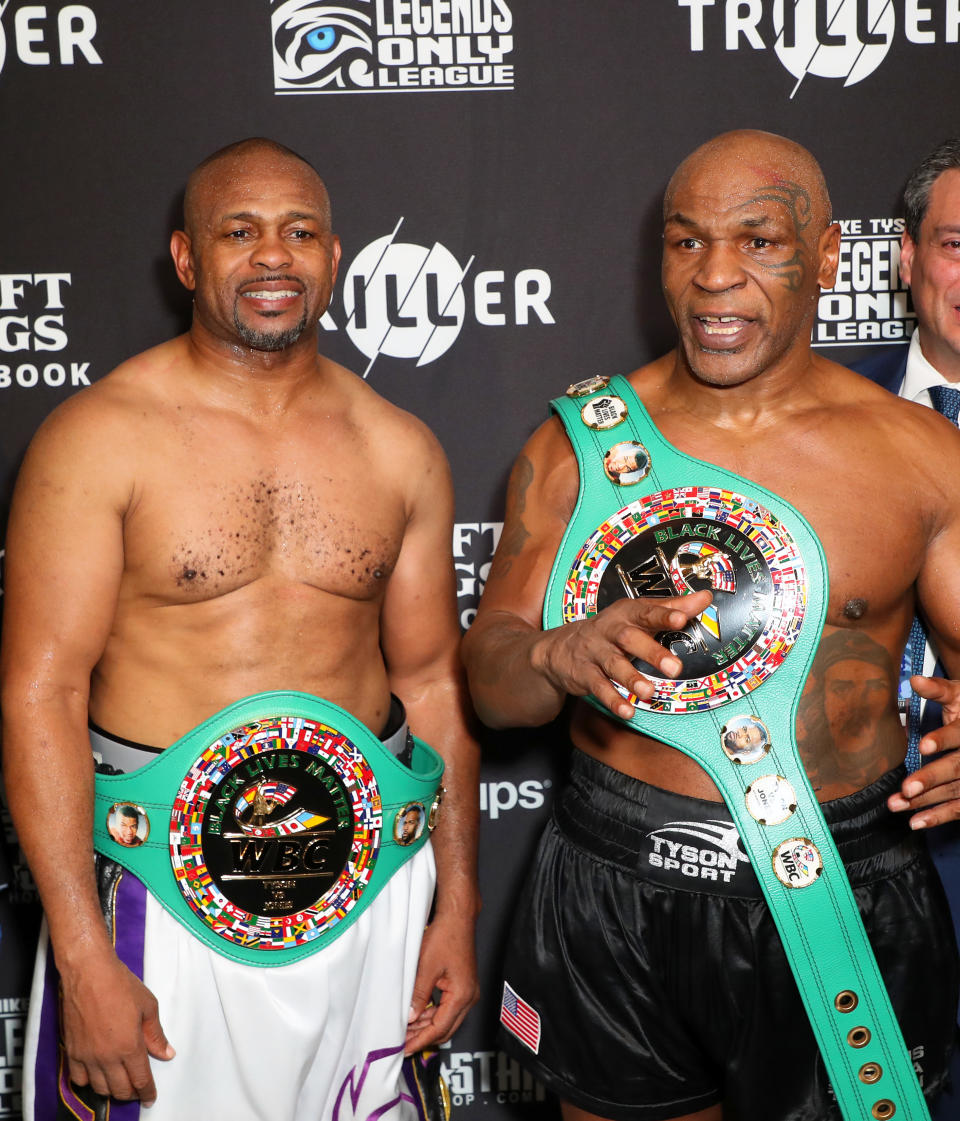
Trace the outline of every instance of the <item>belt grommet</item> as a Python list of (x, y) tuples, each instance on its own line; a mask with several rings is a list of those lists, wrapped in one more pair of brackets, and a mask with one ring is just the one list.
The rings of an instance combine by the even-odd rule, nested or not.
[(882, 1099), (873, 1105), (871, 1112), (872, 1116), (880, 1121), (887, 1121), (887, 1119), (892, 1118), (896, 1112), (896, 1107), (893, 1102), (888, 1099)]
[(872, 1084), (878, 1081), (882, 1077), (883, 1073), (882, 1067), (877, 1063), (873, 1062), (868, 1062), (861, 1067), (858, 1073), (859, 1080), (866, 1084)]
[(871, 1034), (868, 1028), (864, 1026), (859, 1026), (850, 1030), (847, 1036), (847, 1041), (850, 1046), (854, 1048), (861, 1048), (865, 1046), (870, 1042)]
[(844, 990), (837, 995), (834, 1002), (837, 1010), (842, 1013), (848, 1013), (854, 1010), (858, 1004), (858, 998), (856, 994), (850, 990)]

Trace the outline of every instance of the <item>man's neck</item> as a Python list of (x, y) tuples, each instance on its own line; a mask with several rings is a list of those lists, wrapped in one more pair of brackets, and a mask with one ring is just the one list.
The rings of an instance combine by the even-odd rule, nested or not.
[(742, 430), (747, 427), (773, 423), (807, 403), (815, 403), (818, 380), (815, 371), (815, 357), (807, 350), (769, 367), (739, 383), (731, 384), (712, 384), (697, 376), (686, 363), (682, 351), (678, 350), (666, 384), (667, 394), (676, 407), (708, 420), (718, 427)]
[(233, 404), (244, 409), (253, 409), (259, 412), (283, 412), (307, 389), (315, 386), (322, 371), (322, 362), (318, 353), (318, 332), (305, 332), (294, 344), (275, 351), (258, 350), (238, 342), (232, 344), (218, 338), (195, 323), (186, 336), (186, 343), (197, 382), (206, 394), (214, 396), (226, 406)]

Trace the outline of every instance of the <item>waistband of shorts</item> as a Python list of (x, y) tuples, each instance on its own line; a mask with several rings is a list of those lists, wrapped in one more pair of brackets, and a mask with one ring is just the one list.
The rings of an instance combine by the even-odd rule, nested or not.
[[(102, 761), (124, 771), (143, 764), (152, 756), (164, 750), (160, 747), (144, 744), (115, 735), (89, 720), (88, 729), (91, 747), (95, 754), (103, 756)], [(383, 746), (392, 754), (399, 757), (408, 766), (413, 743), (403, 702), (394, 694), (390, 694), (389, 708), (383, 728), (378, 737)]]
[[(576, 749), (572, 752), (569, 781), (554, 804), (554, 819), (561, 833), (582, 850), (651, 881), (711, 893), (758, 897), (763, 893), (741, 845), (732, 817), (724, 803), (686, 796), (637, 780)], [(905, 770), (901, 765), (856, 793), (819, 805), (852, 883), (865, 882), (892, 873), (916, 858), (924, 849), (923, 838), (909, 829), (906, 819), (886, 808), (886, 799), (902, 784)], [(735, 873), (707, 880), (700, 874), (704, 860), (713, 860), (712, 852), (718, 853), (720, 865)], [(684, 853), (694, 853), (685, 869)]]

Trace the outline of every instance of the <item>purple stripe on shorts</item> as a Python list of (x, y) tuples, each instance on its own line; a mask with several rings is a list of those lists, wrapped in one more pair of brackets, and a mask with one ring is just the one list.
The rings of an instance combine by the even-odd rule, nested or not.
[(52, 949), (48, 939), (37, 1048), (35, 1063), (35, 1102), (34, 1121), (54, 1121), (57, 1109), (57, 1085), (59, 1070), (59, 977), (54, 965)]
[(59, 1086), (60, 1096), (69, 1109), (82, 1121), (95, 1121), (95, 1113), (76, 1096), (69, 1081), (67, 1070), (65, 1066), (61, 1073)]
[[(54, 965), (52, 951), (48, 948), (36, 1066), (36, 1088), (34, 1121), (54, 1121), (58, 1116), (58, 1096), (75, 1115), (85, 1121), (94, 1119), (94, 1112), (76, 1096), (69, 1082), (67, 1069), (60, 1070), (59, 1023), (59, 978)], [(126, 870), (122, 872), (116, 887), (114, 930), (116, 952), (120, 960), (137, 976), (142, 978), (143, 972), (146, 889), (142, 882)], [(112, 1100), (109, 1113), (111, 1121), (140, 1121), (140, 1105), (138, 1101), (125, 1101)]]
[[(117, 885), (115, 900), (114, 937), (115, 949), (118, 957), (139, 979), (143, 977), (145, 922), (147, 889), (139, 879), (128, 871), (124, 870)], [(112, 1098), (109, 1116), (112, 1121), (137, 1121), (140, 1117), (140, 1101), (120, 1101)]]
[(404, 1059), (402, 1066), (402, 1072), (403, 1078), (406, 1083), (409, 1100), (415, 1104), (417, 1121), (427, 1121), (421, 1091), (412, 1065), (420, 1062), (420, 1055), (415, 1055)]
[(139, 978), (143, 978), (145, 922), (147, 889), (141, 880), (128, 871), (124, 870), (117, 884), (114, 929), (114, 940), (117, 957)]

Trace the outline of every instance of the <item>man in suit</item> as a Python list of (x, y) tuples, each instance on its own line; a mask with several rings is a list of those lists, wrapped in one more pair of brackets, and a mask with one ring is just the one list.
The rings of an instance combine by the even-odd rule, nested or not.
[[(902, 239), (900, 275), (910, 287), (918, 324), (909, 345), (890, 347), (852, 365), (855, 370), (903, 398), (938, 409), (956, 424), (960, 393), (955, 397), (950, 390), (960, 391), (960, 139), (948, 139), (932, 151), (909, 176), (904, 192), (905, 228)], [(934, 701), (914, 705), (911, 730), (914, 739), (939, 725), (941, 708)], [(928, 645), (923, 664), (925, 673), (931, 674), (937, 663), (936, 651)], [(904, 659), (904, 675), (920, 671), (921, 661)]]
[[(938, 145), (911, 173), (904, 191), (905, 229), (902, 238), (900, 273), (911, 292), (918, 325), (908, 346), (891, 346), (853, 365), (854, 369), (901, 397), (939, 410), (956, 424), (960, 402), (960, 139), (952, 138)], [(945, 886), (956, 926), (960, 930), (960, 823), (954, 822), (930, 832), (928, 843)], [(913, 674), (945, 676), (935, 645), (927, 640), (921, 649), (922, 634), (915, 626), (902, 665), (901, 703), (909, 702), (912, 692), (905, 681)], [(907, 706), (910, 745), (942, 723), (940, 704), (915, 695)], [(954, 1095), (942, 1100), (935, 1117), (955, 1117), (960, 1100), (960, 1072), (954, 1059)], [(890, 803), (892, 809), (907, 809), (907, 802), (897, 794)], [(922, 797), (909, 808), (922, 805)]]

